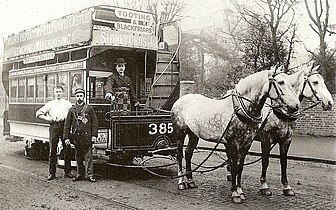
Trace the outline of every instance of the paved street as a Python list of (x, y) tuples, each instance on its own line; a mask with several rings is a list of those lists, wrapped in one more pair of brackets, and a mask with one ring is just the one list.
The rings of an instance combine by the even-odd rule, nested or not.
[[(23, 156), (24, 142), (9, 142), (0, 137), (0, 187), (8, 190), (2, 190), (0, 194), (1, 199), (0, 209), (290, 209), (336, 209), (336, 165), (290, 160), (288, 164), (288, 176), (290, 184), (296, 193), (296, 197), (287, 197), (282, 194), (280, 179), (280, 172), (279, 159), (271, 158), (268, 174), (269, 185), (274, 195), (270, 197), (261, 196), (259, 191), (260, 162), (244, 167), (243, 180), (243, 189), (248, 199), (242, 204), (232, 204), (230, 197), (230, 185), (226, 180), (226, 169), (219, 169), (210, 173), (199, 174), (195, 173), (195, 180), (199, 187), (196, 189), (177, 191), (177, 179), (170, 179), (160, 178), (147, 173), (141, 169), (129, 169), (108, 166), (103, 162), (95, 161), (95, 174), (98, 181), (94, 184), (87, 181), (75, 182), (63, 177), (63, 170), (58, 168), (56, 179), (49, 182), (45, 180), (48, 166), (47, 161), (30, 160)], [(209, 151), (197, 151), (192, 162), (199, 163), (207, 156)], [(171, 176), (176, 174), (176, 167), (154, 171), (158, 174)], [(217, 156), (213, 156), (206, 165), (214, 166), (219, 164), (223, 161)], [(257, 157), (248, 155), (247, 162), (254, 161)]]

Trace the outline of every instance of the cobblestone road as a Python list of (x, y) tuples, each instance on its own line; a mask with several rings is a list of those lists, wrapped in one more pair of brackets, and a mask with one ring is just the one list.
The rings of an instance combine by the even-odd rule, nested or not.
[[(50, 182), (45, 181), (47, 173), (47, 161), (28, 160), (23, 155), (23, 142), (1, 142), (0, 178), (0, 188), (9, 190), (2, 192), (0, 206), (9, 209), (116, 209), (120, 208), (129, 209), (251, 209), (336, 209), (336, 166), (325, 164), (289, 160), (288, 165), (288, 178), (290, 184), (296, 193), (296, 197), (285, 197), (282, 193), (282, 187), (280, 181), (280, 168), (278, 159), (271, 159), (268, 174), (269, 185), (274, 194), (268, 198), (259, 194), (259, 179), (261, 166), (259, 162), (244, 168), (242, 185), (247, 199), (243, 204), (232, 204), (230, 197), (230, 183), (226, 181), (226, 170), (222, 168), (212, 172), (203, 174), (195, 173), (194, 177), (199, 188), (182, 191), (177, 191), (177, 179), (162, 178), (149, 174), (141, 169), (127, 168), (121, 168), (113, 166), (107, 166), (101, 161), (95, 163), (95, 174), (97, 178), (97, 183), (81, 182), (75, 183), (68, 179), (62, 178), (62, 170), (58, 170), (57, 179)], [(155, 172), (164, 175), (176, 175), (176, 166), (163, 169), (156, 169)], [(208, 152), (199, 152), (194, 155), (193, 163), (199, 163), (207, 156)], [(221, 163), (221, 157), (213, 156), (206, 164), (210, 166), (215, 166)], [(252, 161), (259, 157), (248, 156), (247, 162)], [(7, 150), (4, 145), (8, 146)]]

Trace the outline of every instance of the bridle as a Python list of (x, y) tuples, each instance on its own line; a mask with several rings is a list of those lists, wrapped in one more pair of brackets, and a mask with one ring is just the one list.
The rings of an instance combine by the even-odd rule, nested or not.
[[(285, 102), (282, 96), (284, 95), (283, 91), (281, 89), (278, 84), (278, 83), (275, 79), (276, 76), (282, 73), (283, 72), (279, 72), (281, 73), (273, 74), (272, 77), (269, 77), (269, 86), (266, 96), (272, 100), (276, 101), (280, 100), (282, 104), (285, 104)], [(276, 98), (271, 98), (269, 94), (272, 87), (273, 86), (276, 92), (277, 96)]]
[[(261, 110), (263, 107), (266, 101), (267, 97), (268, 97), (272, 100), (279, 100), (284, 104), (285, 104), (282, 95), (284, 95), (282, 90), (280, 88), (277, 81), (275, 79), (276, 76), (283, 72), (281, 72), (277, 74), (273, 74), (270, 78), (269, 76), (269, 85), (267, 93), (262, 97), (260, 101), (257, 105), (257, 110), (256, 108), (255, 112), (260, 113), (259, 116), (254, 116), (248, 111), (246, 106), (243, 101), (243, 99), (248, 101), (253, 104), (256, 103), (249, 99), (239, 95), (236, 90), (234, 90), (235, 92), (236, 93), (232, 94), (233, 98), (233, 102), (234, 110), (239, 119), (243, 122), (249, 124), (260, 124), (262, 120), (262, 115)], [(277, 97), (275, 98), (271, 98), (270, 96), (270, 92), (272, 87), (274, 87)], [(274, 104), (270, 106), (274, 107)]]
[(304, 79), (303, 87), (299, 95), (299, 101), (301, 102), (303, 99), (305, 97), (303, 93), (305, 88), (307, 85), (307, 83), (310, 88), (313, 94), (313, 95), (317, 100), (317, 102), (320, 102), (321, 100), (317, 95), (317, 91), (313, 89), (312, 85), (309, 79), (310, 76), (317, 74), (320, 74), (316, 71), (314, 71), (307, 75)]

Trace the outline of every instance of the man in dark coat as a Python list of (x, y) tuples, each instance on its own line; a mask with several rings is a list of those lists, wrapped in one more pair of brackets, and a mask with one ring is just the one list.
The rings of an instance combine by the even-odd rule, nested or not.
[[(94, 182), (96, 181), (93, 175), (93, 171), (92, 148), (93, 142), (95, 142), (98, 135), (98, 123), (96, 115), (92, 107), (84, 103), (85, 91), (80, 88), (75, 90), (76, 102), (75, 106), (70, 109), (66, 118), (64, 128), (64, 133), (63, 138), (66, 144), (71, 144), (70, 139), (75, 145), (76, 153), (75, 153), (77, 165), (77, 176), (72, 180), (76, 181), (84, 179), (86, 177), (89, 181)], [(83, 163), (83, 162), (85, 159), (85, 169)]]
[(116, 73), (111, 74), (108, 78), (105, 87), (106, 94), (105, 97), (111, 99), (112, 101), (117, 97), (116, 93), (116, 89), (124, 87), (128, 90), (131, 102), (133, 104), (138, 107), (139, 103), (132, 85), (132, 82), (130, 78), (126, 75), (125, 74), (125, 67), (126, 63), (124, 59), (122, 58), (117, 58), (115, 62), (116, 67)]

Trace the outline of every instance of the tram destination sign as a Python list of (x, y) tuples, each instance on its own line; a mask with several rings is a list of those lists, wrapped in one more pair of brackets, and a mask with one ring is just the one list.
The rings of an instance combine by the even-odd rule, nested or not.
[(71, 15), (65, 16), (63, 18), (57, 19), (30, 29), (11, 35), (4, 39), (4, 59), (6, 60), (24, 55), (28, 55), (34, 53), (49, 50), (55, 48), (76, 44), (89, 41), (91, 37), (92, 27), (92, 10), (87, 10), (79, 13), (75, 13)]
[[(155, 15), (147, 12), (138, 11), (117, 7), (109, 10), (103, 8), (96, 10), (93, 16), (93, 20), (98, 22), (93, 26), (92, 45), (102, 45), (115, 46), (145, 49), (157, 50), (156, 23), (154, 19)], [(103, 22), (104, 23), (108, 23), (109, 27), (105, 27), (106, 24), (100, 25), (98, 24)]]

